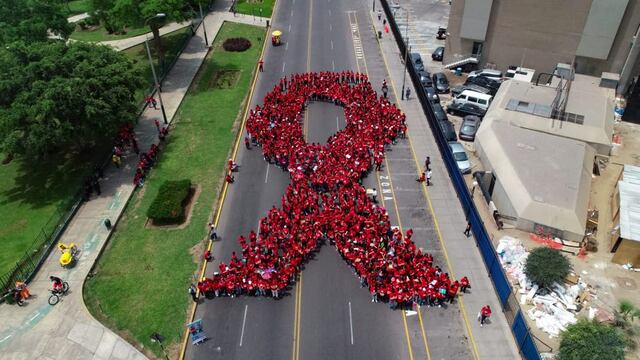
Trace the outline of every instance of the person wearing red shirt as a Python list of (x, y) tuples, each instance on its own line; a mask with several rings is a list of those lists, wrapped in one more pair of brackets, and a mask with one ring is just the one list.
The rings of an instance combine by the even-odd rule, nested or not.
[(467, 277), (465, 275), (460, 281), (461, 289), (459, 290), (463, 293), (466, 293), (466, 291), (469, 287), (470, 289), (470, 283)]
[(489, 318), (492, 312), (491, 313), (491, 309), (489, 305), (485, 305), (485, 306), (481, 308), (480, 315), (480, 326), (482, 327), (486, 320), (487, 319)]

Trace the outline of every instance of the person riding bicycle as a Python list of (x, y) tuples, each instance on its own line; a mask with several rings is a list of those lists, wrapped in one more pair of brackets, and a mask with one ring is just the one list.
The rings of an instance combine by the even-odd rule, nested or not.
[(63, 286), (64, 287), (62, 279), (58, 277), (54, 276), (50, 276), (50, 281), (54, 282), (53, 283), (53, 290), (58, 292), (63, 290)]

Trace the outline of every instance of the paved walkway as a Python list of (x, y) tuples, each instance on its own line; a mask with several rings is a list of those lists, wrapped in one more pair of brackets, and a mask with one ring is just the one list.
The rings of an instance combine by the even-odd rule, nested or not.
[(81, 20), (88, 18), (90, 15), (90, 14), (85, 12), (85, 13), (74, 15), (67, 18), (68, 22), (73, 23), (75, 23)]
[[(109, 218), (114, 224), (118, 220), (134, 190), (132, 182), (137, 163), (135, 154), (129, 154), (123, 158), (123, 166), (120, 170), (113, 167), (106, 168), (105, 176), (101, 181), (102, 195), (83, 203), (61, 238), (62, 243), (75, 242), (81, 250), (79, 263), (71, 270), (61, 269), (58, 263), (59, 253), (54, 250), (29, 286), (34, 296), (22, 307), (0, 304), (0, 359), (63, 359), (67, 360), (104, 359), (145, 359), (145, 355), (93, 318), (84, 305), (82, 294), (84, 280), (111, 233), (103, 225), (103, 220)], [(172, 119), (207, 53), (201, 26), (163, 83), (163, 98), (168, 119)], [(251, 17), (234, 17), (229, 11), (231, 0), (216, 1), (215, 8), (204, 20), (210, 40), (214, 38), (225, 20), (253, 24)], [(153, 119), (162, 119), (159, 110), (147, 109), (141, 117), (136, 129), (140, 147), (144, 152), (158, 138)], [(71, 290), (56, 307), (48, 305), (48, 289), (52, 286), (47, 278), (51, 275), (59, 276), (69, 282)]]
[[(461, 297), (464, 305), (462, 309), (466, 314), (478, 353), (480, 359), (516, 359), (520, 357), (514, 338), (504, 315), (479, 251), (473, 239), (464, 237), (463, 232), (467, 223), (461, 206), (447, 172), (419, 101), (415, 95), (416, 91), (407, 75), (406, 83), (411, 89), (411, 99), (407, 101), (397, 101), (397, 104), (407, 116), (410, 140), (417, 159), (422, 162), (427, 156), (431, 156), (432, 179), (433, 185), (428, 187), (429, 205), (433, 207), (434, 218), (437, 222), (436, 230), (440, 232), (451, 268), (449, 272), (456, 276), (468, 275), (472, 286), (470, 293)], [(377, 20), (377, 15), (371, 13), (375, 30), (383, 31), (383, 35), (379, 43), (385, 59), (391, 87), (394, 93), (402, 89), (404, 67), (400, 53), (392, 33), (384, 33), (381, 22)], [(490, 324), (481, 328), (476, 320), (477, 314), (484, 304), (489, 304), (493, 311)], [(381, 8), (380, 2), (376, 0), (376, 9)]]

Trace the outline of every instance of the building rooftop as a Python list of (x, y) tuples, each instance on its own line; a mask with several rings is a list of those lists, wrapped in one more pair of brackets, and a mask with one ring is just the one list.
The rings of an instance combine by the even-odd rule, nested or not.
[(500, 181), (518, 216), (537, 223), (580, 234), (585, 230), (592, 167), (595, 151), (591, 146), (583, 142), (513, 126), (494, 117), (489, 113), (484, 119), (477, 135), (476, 139), (490, 164), (491, 169)]
[(620, 234), (622, 238), (636, 241), (640, 241), (640, 167), (628, 165), (624, 165), (623, 180), (619, 181), (618, 186), (620, 197)]
[(552, 106), (557, 94), (556, 86), (536, 85), (532, 83), (515, 80), (505, 81), (501, 86), (492, 103), (490, 111), (496, 112), (495, 116), (507, 119), (513, 125), (520, 127), (596, 144), (604, 145), (607, 149), (611, 147), (614, 119), (614, 98), (615, 94), (612, 89), (599, 87), (599, 78), (576, 74), (571, 84), (565, 110), (567, 117), (562, 121), (551, 117), (553, 111)]

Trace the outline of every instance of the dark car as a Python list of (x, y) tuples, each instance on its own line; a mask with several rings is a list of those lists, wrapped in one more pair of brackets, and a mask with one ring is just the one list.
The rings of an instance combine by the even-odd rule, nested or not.
[(468, 78), (465, 83), (465, 85), (473, 84), (488, 89), (493, 92), (494, 95), (500, 87), (500, 82), (497, 81), (484, 76), (475, 76), (477, 77)]
[(430, 103), (440, 105), (440, 100), (439, 95), (438, 95), (436, 90), (432, 87), (425, 87), (424, 89), (427, 97)]
[(419, 78), (420, 76), (420, 81), (423, 87), (427, 88), (431, 87), (432, 89), (433, 85), (433, 82), (431, 78), (431, 75), (426, 71), (419, 71), (418, 74)]
[(455, 97), (461, 93), (465, 90), (472, 90), (472, 91), (484, 94), (495, 95), (495, 92), (489, 89), (480, 86), (475, 84), (466, 84), (468, 85), (463, 85), (457, 86), (451, 89), (452, 96)]
[(423, 62), (419, 53), (410, 53), (409, 55), (411, 62), (413, 65), (415, 70), (418, 71), (424, 71), (424, 66)]
[(472, 115), (477, 116), (481, 118), (485, 116), (486, 111), (478, 106), (470, 103), (462, 103), (464, 104), (456, 103), (452, 103), (447, 106), (447, 113), (461, 116)]
[(444, 73), (436, 73), (434, 74), (433, 75), (433, 80), (434, 86), (438, 93), (448, 93), (449, 91), (449, 82)]
[(444, 52), (445, 48), (441, 46), (442, 47), (437, 47), (432, 54), (432, 60), (437, 61), (442, 61), (443, 59)]
[(454, 126), (451, 122), (447, 120), (448, 121), (439, 121), (438, 123), (443, 134), (445, 138), (448, 142), (451, 141), (457, 141), (457, 137)]
[(440, 104), (439, 103), (437, 104), (433, 104), (432, 107), (433, 110), (437, 121), (439, 122), (444, 121), (449, 121), (445, 111), (444, 110)]
[(468, 115), (464, 117), (464, 118), (459, 131), (459, 139), (467, 141), (474, 141), (476, 133), (479, 127), (481, 122), (481, 118), (477, 116), (473, 115)]

